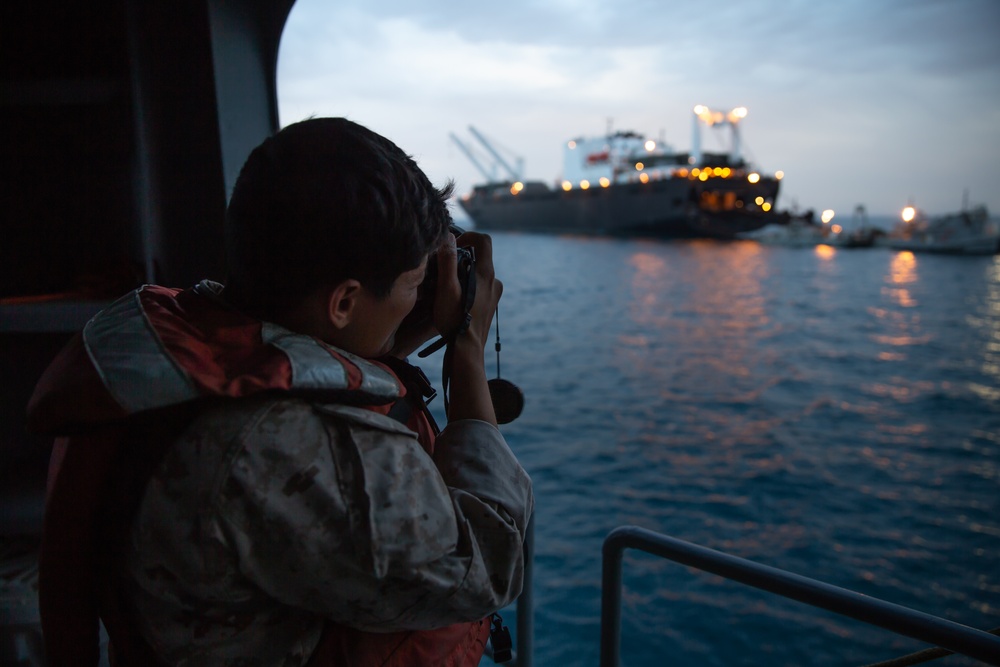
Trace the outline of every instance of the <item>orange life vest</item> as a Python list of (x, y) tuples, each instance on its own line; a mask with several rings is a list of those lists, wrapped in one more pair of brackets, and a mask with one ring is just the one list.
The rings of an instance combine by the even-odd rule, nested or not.
[[(28, 425), (36, 431), (57, 435), (52, 457), (39, 567), (39, 599), (48, 665), (90, 667), (99, 663), (99, 619), (104, 622), (113, 646), (112, 663), (120, 667), (157, 664), (157, 659), (133, 627), (124, 605), (119, 580), (106, 564), (116, 562), (107, 550), (123, 539), (131, 524), (114, 523), (105, 516), (108, 489), (116, 487), (119, 463), (137, 425), (154, 416), (158, 428), (185, 425), (204, 399), (239, 397), (277, 390), (351, 403), (400, 419), (416, 432), (423, 447), (432, 454), (437, 430), (420, 394), (422, 373), (401, 361), (363, 362), (319, 341), (252, 319), (225, 305), (219, 297), (221, 286), (207, 281), (184, 291), (148, 285), (122, 298), (98, 315), (66, 346), (43, 375), (29, 404)], [(432, 665), (462, 667), (478, 665), (491, 627), (488, 619), (426, 631), (368, 633), (330, 622), (309, 663), (310, 667), (342, 666), (353, 667)], [(172, 439), (160, 436), (138, 458), (150, 471)], [(143, 478), (125, 501), (137, 505), (145, 482)]]

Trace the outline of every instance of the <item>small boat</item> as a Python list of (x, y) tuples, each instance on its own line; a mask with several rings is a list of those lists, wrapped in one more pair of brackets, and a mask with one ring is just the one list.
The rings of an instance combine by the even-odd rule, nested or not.
[(811, 247), (816, 245), (829, 243), (832, 238), (836, 235), (827, 222), (817, 222), (813, 211), (809, 210), (802, 214), (791, 214), (787, 213), (779, 214), (779, 220), (756, 230), (737, 234), (738, 239), (751, 240), (766, 245), (789, 247)]
[[(742, 106), (722, 113), (700, 105), (694, 108), (692, 148), (689, 152), (676, 151), (661, 140), (649, 138), (630, 131), (609, 132), (597, 138), (575, 138), (564, 143), (562, 179), (552, 187), (543, 182), (522, 180), (520, 158), (513, 166), (495, 146), (473, 127), (468, 128), (490, 157), (490, 170), (471, 147), (453, 134), (451, 138), (487, 180), (459, 199), (459, 204), (478, 229), (491, 230), (671, 238), (734, 238), (738, 233), (762, 228), (777, 218), (773, 211), (783, 173), (766, 174), (750, 165), (741, 155), (739, 126), (748, 111)], [(702, 151), (700, 133), (701, 127), (729, 126), (732, 134), (731, 147), (725, 154)], [(497, 179), (498, 168), (507, 174)]]
[(862, 205), (858, 205), (855, 209), (850, 225), (845, 229), (835, 225), (832, 229), (833, 232), (825, 243), (840, 248), (864, 248), (874, 246), (879, 238), (886, 233), (882, 230), (869, 224), (866, 208)]
[(981, 255), (991, 255), (1000, 252), (1000, 227), (995, 220), (990, 219), (985, 205), (941, 216), (927, 217), (911, 205), (903, 209), (902, 221), (881, 241), (882, 245), (899, 250), (948, 254)]

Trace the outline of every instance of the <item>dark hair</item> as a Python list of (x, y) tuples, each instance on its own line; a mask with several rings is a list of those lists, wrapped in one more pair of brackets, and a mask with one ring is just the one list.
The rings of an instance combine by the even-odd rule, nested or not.
[(226, 218), (227, 298), (254, 315), (269, 319), (318, 288), (354, 278), (380, 299), (388, 295), (396, 278), (403, 272), (416, 268), (427, 254), (443, 240), (451, 220), (447, 207), (453, 184), (437, 190), (411, 158), (389, 140), (345, 118), (316, 118), (289, 125), (255, 149), (243, 166), (232, 195)]

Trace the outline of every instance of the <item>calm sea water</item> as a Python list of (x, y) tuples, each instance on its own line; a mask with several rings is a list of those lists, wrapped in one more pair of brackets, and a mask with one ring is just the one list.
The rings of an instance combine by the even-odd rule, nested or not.
[[(649, 242), (496, 233), (495, 261), (506, 288), (500, 311), (503, 375), (523, 387), (527, 402), (522, 418), (502, 429), (534, 481), (536, 497), (535, 665), (597, 665), (599, 653), (601, 543), (619, 525), (637, 525), (981, 628), (1000, 627), (1000, 257), (935, 257), (878, 249), (853, 250), (769, 248), (749, 242)], [(860, 665), (925, 647), (918, 642), (630, 550), (626, 553), (622, 653), (624, 665)], [(424, 367), (436, 378), (435, 357)], [(974, 664), (961, 658), (943, 664)]]

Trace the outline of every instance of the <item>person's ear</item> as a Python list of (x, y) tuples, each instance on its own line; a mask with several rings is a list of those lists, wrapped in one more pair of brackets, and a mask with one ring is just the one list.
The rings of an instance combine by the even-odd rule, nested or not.
[(362, 290), (361, 283), (355, 279), (346, 279), (329, 291), (327, 301), (327, 319), (330, 324), (337, 329), (342, 329), (348, 325), (354, 316)]

